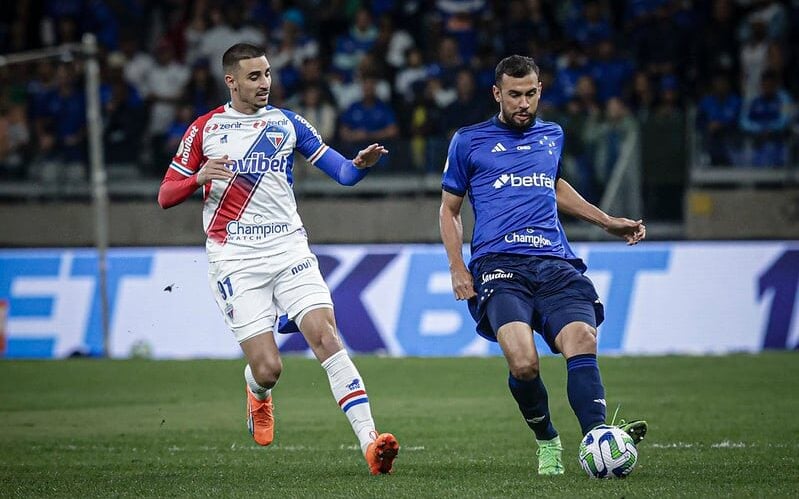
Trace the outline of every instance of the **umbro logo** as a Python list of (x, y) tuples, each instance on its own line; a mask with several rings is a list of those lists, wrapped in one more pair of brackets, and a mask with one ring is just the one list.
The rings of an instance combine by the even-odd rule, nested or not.
[(526, 421), (529, 423), (536, 424), (542, 422), (546, 417), (546, 415), (542, 415), (544, 416), (529, 418), (528, 420), (526, 417)]
[(507, 150), (502, 144), (498, 142), (492, 149), (491, 152), (494, 153), (499, 152), (503, 152)]
[(606, 402), (605, 399), (594, 399), (593, 402), (600, 404), (604, 406), (606, 406)]

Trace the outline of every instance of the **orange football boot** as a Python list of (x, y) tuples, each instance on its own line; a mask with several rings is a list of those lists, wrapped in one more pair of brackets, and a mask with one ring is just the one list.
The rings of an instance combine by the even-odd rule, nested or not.
[(266, 446), (272, 443), (274, 436), (274, 427), (273, 404), (271, 394), (267, 399), (262, 401), (257, 399), (252, 393), (249, 388), (246, 388), (247, 396), (247, 423), (248, 429), (253, 438), (259, 445)]
[(390, 433), (382, 433), (372, 442), (368, 445), (365, 457), (370, 469), (371, 475), (386, 474), (391, 473), (393, 468), (393, 462), (399, 452), (400, 446), (396, 438)]

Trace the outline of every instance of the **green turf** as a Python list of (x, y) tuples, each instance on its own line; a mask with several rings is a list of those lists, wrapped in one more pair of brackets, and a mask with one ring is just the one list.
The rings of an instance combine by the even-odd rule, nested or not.
[(699, 357), (603, 358), (601, 362), (610, 410), (621, 402), (623, 416), (650, 420), (650, 435), (639, 445), (640, 461), (628, 480), (589, 480), (577, 464), (578, 426), (565, 398), (565, 370), (562, 358), (543, 358), (542, 372), (549, 389), (551, 408), (565, 447), (566, 474), (559, 477), (537, 477), (532, 435), (522, 420), (506, 387), (506, 369), (501, 358), (415, 359), (355, 358), (367, 383), (378, 430), (394, 432), (403, 446), (392, 476), (370, 477), (347, 422), (333, 400), (323, 371), (313, 359), (284, 358), (284, 373), (275, 392), (277, 427), (275, 444), (262, 449), (251, 441), (244, 422), (244, 390), (241, 361), (119, 361), (73, 360), (42, 362), (0, 361), (0, 497), (58, 496), (63, 497), (157, 496), (322, 497), (661, 497), (684, 496), (797, 497), (799, 488), (799, 354), (776, 353), (753, 356)]

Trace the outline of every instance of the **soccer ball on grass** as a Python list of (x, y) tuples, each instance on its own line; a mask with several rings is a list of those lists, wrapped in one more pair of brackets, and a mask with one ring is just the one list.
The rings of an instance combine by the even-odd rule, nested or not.
[(593, 429), (586, 434), (579, 447), (579, 461), (582, 467), (591, 478), (623, 478), (630, 474), (636, 465), (638, 458), (638, 453), (632, 437), (618, 427), (602, 425)]

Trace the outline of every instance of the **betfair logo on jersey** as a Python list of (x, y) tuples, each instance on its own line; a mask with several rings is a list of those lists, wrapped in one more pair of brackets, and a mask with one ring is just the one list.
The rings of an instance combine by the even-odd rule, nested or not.
[(506, 185), (512, 187), (544, 187), (554, 189), (555, 182), (552, 177), (544, 173), (534, 173), (528, 176), (520, 176), (512, 173), (510, 174), (503, 174), (497, 178), (493, 185), (496, 190)]
[(278, 158), (271, 157), (264, 153), (260, 152), (255, 152), (243, 159), (239, 159), (233, 160), (234, 164), (230, 167), (233, 173), (265, 173), (269, 171), (276, 172), (285, 172), (288, 162), (288, 157), (284, 155)]

